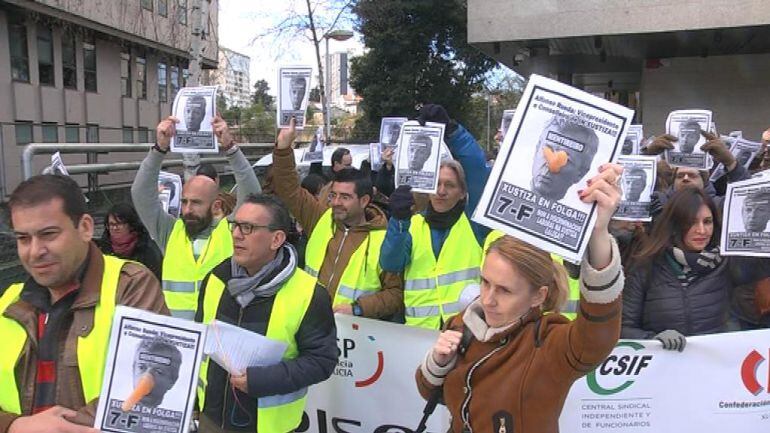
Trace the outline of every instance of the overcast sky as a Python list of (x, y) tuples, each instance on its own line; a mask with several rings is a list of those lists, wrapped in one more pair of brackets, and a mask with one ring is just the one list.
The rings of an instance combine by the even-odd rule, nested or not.
[[(276, 95), (277, 72), (280, 65), (311, 65), (314, 71), (312, 87), (317, 87), (317, 63), (313, 43), (308, 39), (301, 36), (296, 37), (291, 47), (284, 47), (269, 36), (252, 43), (254, 37), (270, 28), (287, 16), (287, 9), (296, 7), (300, 13), (306, 13), (304, 1), (283, 0), (279, 1), (227, 0), (220, 0), (219, 23), (219, 45), (249, 56), (251, 61), (250, 78), (252, 84), (263, 78), (269, 83), (271, 94)], [(330, 41), (330, 52), (354, 50), (359, 53), (364, 49), (358, 35), (350, 40), (344, 42)], [(321, 43), (321, 61), (324, 62), (325, 47)]]

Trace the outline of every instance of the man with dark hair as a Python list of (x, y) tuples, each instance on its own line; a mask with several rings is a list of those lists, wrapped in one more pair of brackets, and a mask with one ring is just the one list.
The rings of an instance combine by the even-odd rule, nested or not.
[(299, 76), (295, 76), (290, 79), (289, 89), (290, 95), (290, 100), (291, 106), (293, 111), (301, 110), (301, 106), (304, 99), (307, 87), (307, 81), (305, 77)]
[(642, 193), (645, 189), (647, 184), (647, 172), (641, 167), (634, 167), (622, 173), (621, 180), (622, 192), (623, 194), (622, 201), (639, 202)]
[(742, 208), (742, 216), (746, 232), (762, 232), (766, 231), (768, 222), (770, 219), (770, 189), (764, 188), (750, 192), (746, 196)]
[(341, 170), (348, 168), (352, 166), (352, 156), (349, 149), (343, 147), (339, 147), (332, 153), (331, 160), (331, 165), (332, 173), (335, 174)]
[(230, 223), (234, 247), (233, 256), (216, 266), (203, 282), (196, 321), (208, 324), (216, 319), (285, 343), (288, 347), (280, 364), (265, 366), (249, 365), (245, 371), (229, 372), (213, 362), (204, 361), (200, 373), (198, 401), (201, 408), (200, 431), (217, 433), (234, 431), (281, 432), (294, 431), (301, 423), (308, 387), (327, 379), (337, 364), (336, 328), (329, 298), (324, 288), (316, 284), (316, 279), (297, 267), (297, 252), (286, 240), (291, 223), (288, 211), (276, 198), (265, 195), (250, 195), (236, 212)]
[(196, 132), (200, 131), (201, 124), (205, 117), (206, 113), (206, 107), (207, 103), (205, 97), (200, 95), (196, 95), (188, 98), (185, 105), (184, 110), (185, 125), (187, 129), (187, 131)]
[(85, 198), (76, 182), (68, 177), (57, 175), (39, 175), (22, 182), (11, 194), (8, 204), (20, 262), (29, 275), (27, 282), (10, 285), (0, 297), (0, 334), (3, 340), (3, 350), (0, 354), (0, 432), (91, 432), (91, 428), (81, 427), (92, 425), (104, 373), (110, 330), (116, 305), (124, 305), (168, 315), (158, 280), (142, 265), (102, 254), (93, 241), (94, 220), (87, 212)]
[(370, 177), (351, 167), (339, 170), (331, 184), (328, 197), (321, 197), (319, 201), (308, 192), (300, 188), (292, 148), (296, 135), (292, 119), (291, 127), (280, 132), (273, 155), (273, 168), (276, 195), (283, 200), (309, 237), (306, 253), (306, 271), (318, 277), (318, 281), (329, 293), (336, 312), (376, 318), (386, 318), (401, 311), (403, 307), (402, 278), (397, 274), (382, 272), (379, 263), (380, 247), (384, 238), (387, 219), (383, 211), (372, 203), (372, 185)]
[[(222, 201), (218, 199), (218, 187), (216, 182), (206, 175), (199, 174), (188, 180), (182, 189), (181, 218), (175, 218), (162, 210), (155, 184), (164, 156), (168, 153), (171, 138), (175, 133), (176, 118), (168, 117), (157, 126), (157, 142), (142, 163), (131, 189), (133, 202), (143, 223), (164, 254), (162, 283), (167, 305), (174, 316), (190, 319), (194, 317), (200, 281), (213, 267), (232, 254), (232, 241), (225, 219), (215, 219), (214, 214), (221, 214)], [(223, 119), (218, 114), (212, 123), (212, 127), (220, 142), (220, 150), (224, 151), (236, 179), (238, 203), (242, 202), (246, 195), (260, 192), (261, 188), (253, 169), (241, 151), (235, 144)]]
[(431, 139), (428, 135), (422, 134), (416, 134), (412, 136), (411, 135), (408, 147), (409, 169), (415, 171), (422, 171), (431, 154), (433, 144)]
[(182, 360), (181, 351), (170, 341), (157, 338), (142, 340), (136, 349), (133, 367), (133, 383), (136, 388), (143, 375), (151, 375), (153, 386), (150, 392), (141, 399), (139, 403), (145, 406), (154, 407), (161, 405), (165, 395), (175, 384), (178, 378)]
[(693, 152), (695, 147), (701, 136), (701, 125), (695, 120), (688, 120), (680, 124), (678, 135), (678, 141), (681, 152), (689, 154)]

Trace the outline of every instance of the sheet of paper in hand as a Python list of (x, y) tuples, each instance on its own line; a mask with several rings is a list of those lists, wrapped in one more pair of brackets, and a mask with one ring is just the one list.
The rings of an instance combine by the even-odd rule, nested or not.
[(69, 173), (62, 159), (60, 152), (58, 151), (51, 156), (51, 165), (49, 166), (50, 174), (55, 174), (60, 175), (69, 176)]
[(380, 143), (369, 143), (369, 158), (372, 170), (376, 171), (380, 170), (383, 164), (382, 157), (382, 148)]
[(218, 153), (218, 142), (213, 131), (212, 122), (215, 115), (217, 86), (203, 86), (201, 87), (187, 87), (180, 89), (175, 98), (172, 109), (172, 114), (180, 120), (176, 125), (176, 133), (171, 142), (171, 151), (179, 153)]
[(299, 130), (303, 129), (306, 121), (305, 117), (311, 86), (312, 67), (308, 66), (284, 66), (279, 69), (278, 83), (277, 120), (277, 124), (278, 128), (288, 128), (292, 117), (295, 117), (295, 128)]
[[(740, 137), (735, 138), (731, 137), (725, 139), (730, 145), (730, 151), (736, 159), (738, 165), (745, 167), (747, 169), (761, 149), (762, 143), (749, 141)], [(714, 182), (726, 174), (726, 170), (723, 164), (720, 163), (713, 171), (710, 177), (710, 181)]]
[(506, 137), (505, 136), (508, 130), (513, 119), (515, 113), (515, 109), (510, 110), (504, 110), (502, 116), (500, 130), (502, 137)]
[(425, 126), (421, 126), (417, 121), (407, 121), (402, 125), (395, 165), (395, 186), (406, 185), (412, 186), (412, 191), (426, 193), (435, 193), (438, 185), (438, 177), (441, 158), (441, 145), (444, 139), (445, 125), (441, 123), (426, 122)]
[(206, 332), (206, 325), (123, 306), (116, 306), (102, 388), (96, 415), (95, 427), (103, 432), (128, 433), (186, 433), (189, 428), (195, 399), (201, 360), (204, 352)]
[(474, 221), (506, 233), (573, 262), (581, 261), (596, 219), (597, 205), (582, 203), (577, 191), (586, 188), (586, 181), (597, 174), (599, 166), (616, 159), (633, 116), (633, 111), (559, 82), (532, 74), (517, 109), (511, 127), (502, 144), (498, 156), (473, 217)]
[(398, 145), (398, 141), (401, 131), (402, 126), (408, 119), (404, 117), (386, 117), (381, 120), (380, 139), (379, 139), (383, 149), (388, 148), (396, 148)]
[(728, 184), (724, 204), (723, 213), (724, 219), (720, 242), (720, 251), (723, 256), (739, 256), (770, 257), (770, 230), (767, 225), (770, 220), (770, 177), (762, 176)]
[(656, 156), (622, 155), (616, 161), (624, 167), (620, 183), (622, 190), (621, 202), (618, 209), (612, 219), (632, 221), (651, 221), (650, 209), (651, 195), (654, 189), (656, 178), (657, 160)]
[(248, 367), (273, 365), (280, 363), (287, 348), (287, 343), (270, 339), (262, 335), (219, 320), (213, 320), (208, 328), (205, 350), (205, 354), (229, 373), (235, 375), (245, 374)]
[(712, 130), (712, 112), (708, 110), (678, 110), (670, 113), (666, 122), (666, 133), (678, 138), (673, 144), (675, 149), (666, 151), (666, 160), (669, 165), (674, 166), (696, 168), (702, 170), (709, 170), (712, 164), (711, 156), (700, 148), (706, 141), (701, 132)]
[(162, 171), (160, 171), (158, 179), (158, 184), (159, 198), (164, 210), (171, 215), (177, 217), (179, 217), (182, 187), (182, 182), (181, 178), (178, 174)]
[(630, 125), (629, 129), (620, 152), (621, 155), (640, 155), (640, 150), (641, 144), (644, 138), (643, 135), (643, 125)]
[(323, 162), (323, 152), (324, 148), (323, 135), (323, 127), (318, 127), (318, 128), (308, 148), (306, 148), (303, 157), (302, 161), (308, 163)]

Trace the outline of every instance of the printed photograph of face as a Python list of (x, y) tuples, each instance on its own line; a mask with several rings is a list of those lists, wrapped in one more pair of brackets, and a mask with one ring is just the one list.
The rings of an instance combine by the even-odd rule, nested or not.
[(688, 120), (680, 124), (678, 134), (678, 139), (677, 143), (681, 152), (690, 154), (694, 152), (695, 146), (701, 138), (701, 126), (696, 120)]
[(182, 355), (178, 348), (167, 341), (160, 339), (144, 339), (136, 348), (133, 366), (133, 384), (135, 388), (145, 374), (153, 375), (154, 387), (145, 397), (140, 400), (140, 404), (150, 407), (156, 407), (161, 404), (165, 395), (175, 384), (179, 376), (179, 372), (182, 362)]
[(207, 102), (204, 96), (196, 95), (188, 98), (184, 107), (184, 115), (185, 125), (188, 131), (196, 132), (200, 131), (201, 125), (206, 115), (206, 108)]
[(635, 167), (624, 171), (621, 178), (621, 183), (623, 195), (622, 200), (625, 201), (636, 202), (640, 201), (641, 196), (645, 189), (647, 184), (647, 178), (648, 176), (646, 170), (640, 167)]
[(300, 76), (294, 76), (290, 78), (289, 87), (289, 93), (292, 110), (300, 110), (304, 99), (307, 88), (307, 78)]
[(746, 232), (762, 232), (766, 231), (768, 222), (770, 219), (770, 189), (759, 189), (748, 194), (745, 198), (742, 207), (742, 218)]
[(743, 149), (741, 150), (740, 150), (736, 156), (736, 158), (738, 165), (743, 166), (745, 167), (748, 163), (753, 153), (749, 150)]
[(432, 148), (432, 140), (428, 135), (422, 134), (415, 134), (410, 137), (408, 148), (409, 168), (414, 171), (419, 171), (423, 170), (425, 164), (431, 156)]
[(532, 191), (551, 200), (559, 200), (563, 198), (570, 187), (580, 181), (589, 171), (594, 157), (598, 149), (599, 139), (594, 131), (563, 117), (555, 116), (548, 123), (539, 138), (533, 161), (531, 184)]
[(388, 146), (396, 146), (397, 144), (401, 129), (401, 124), (396, 122), (388, 123), (385, 138), (387, 140), (384, 144)]
[(633, 153), (634, 143), (633, 138), (627, 136), (625, 139), (621, 149), (621, 155), (632, 155)]

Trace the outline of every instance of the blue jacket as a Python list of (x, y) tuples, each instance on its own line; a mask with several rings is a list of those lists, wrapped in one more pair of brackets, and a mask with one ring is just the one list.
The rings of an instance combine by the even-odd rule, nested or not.
[[(470, 218), (479, 202), (491, 170), (486, 164), (485, 153), (472, 135), (462, 125), (458, 125), (457, 129), (446, 141), (448, 147), (453, 156), (462, 166), (465, 172), (468, 191), (468, 198), (465, 211), (466, 215)], [(386, 236), (381, 248), (380, 265), (384, 271), (402, 273), (411, 261), (412, 238), (409, 232), (410, 220), (399, 220), (391, 217), (388, 224)], [(444, 242), (449, 233), (449, 229), (441, 230), (431, 228), (431, 237), (434, 256), (438, 258)], [(471, 225), (479, 245), (483, 245), (489, 229), (471, 221)]]

